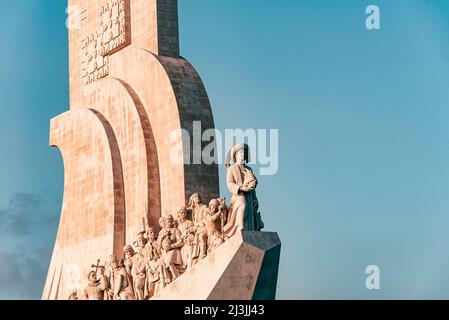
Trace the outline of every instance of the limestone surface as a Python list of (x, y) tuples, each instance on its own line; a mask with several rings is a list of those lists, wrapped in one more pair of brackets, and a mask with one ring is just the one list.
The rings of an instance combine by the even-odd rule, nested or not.
[(281, 245), (280, 239), (276, 233), (249, 231), (236, 235), (224, 244), (216, 249), (212, 254), (194, 266), (153, 298), (155, 300), (185, 300), (187, 296), (189, 300), (274, 300), (276, 296), (276, 291)]

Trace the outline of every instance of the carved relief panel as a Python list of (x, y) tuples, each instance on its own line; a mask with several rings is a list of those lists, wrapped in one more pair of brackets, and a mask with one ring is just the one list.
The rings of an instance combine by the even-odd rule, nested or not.
[(97, 27), (96, 32), (90, 34), (82, 39), (82, 63), (81, 74), (84, 84), (88, 84), (105, 77), (109, 75), (109, 56), (117, 52), (131, 43), (130, 20), (130, 0), (108, 0), (100, 9), (96, 15), (97, 21)]

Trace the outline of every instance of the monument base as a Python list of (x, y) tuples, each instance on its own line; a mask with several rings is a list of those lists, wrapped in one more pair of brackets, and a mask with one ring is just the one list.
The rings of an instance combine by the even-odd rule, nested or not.
[(188, 270), (183, 275), (159, 292), (152, 300), (206, 300), (275, 300), (281, 247), (281, 243), (277, 233), (249, 231), (239, 234), (228, 240), (204, 259)]

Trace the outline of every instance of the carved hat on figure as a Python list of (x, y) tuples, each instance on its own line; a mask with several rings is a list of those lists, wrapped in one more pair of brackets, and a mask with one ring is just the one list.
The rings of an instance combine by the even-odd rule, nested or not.
[(248, 145), (243, 143), (242, 144), (238, 144), (232, 147), (228, 153), (226, 160), (225, 167), (228, 168), (231, 166), (231, 161), (235, 163), (236, 163), (237, 159), (237, 154), (238, 152), (243, 150), (245, 155), (244, 161), (245, 159), (246, 163), (250, 162), (250, 150)]

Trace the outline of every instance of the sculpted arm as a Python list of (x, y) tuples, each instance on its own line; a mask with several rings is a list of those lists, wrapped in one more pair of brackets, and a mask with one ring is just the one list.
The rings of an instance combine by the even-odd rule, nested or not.
[(234, 194), (239, 194), (241, 185), (238, 185), (235, 180), (234, 178), (233, 171), (234, 171), (232, 166), (231, 168), (228, 169), (227, 174), (227, 186), (229, 191)]
[[(250, 181), (245, 184), (241, 189), (241, 190), (245, 192), (249, 192), (256, 189), (258, 185), (258, 181), (256, 177), (253, 173), (253, 171), (251, 168), (247, 167), (245, 169), (245, 175), (248, 175), (249, 175), (250, 179), (249, 179)], [(246, 176), (245, 177), (245, 182), (246, 180)]]
[(105, 291), (109, 289), (109, 285), (107, 280), (104, 274), (103, 274), (101, 275), (100, 276), (100, 289), (101, 291)]
[(181, 232), (180, 232), (177, 228), (175, 232), (176, 238), (176, 243), (174, 243), (172, 244), (172, 248), (175, 249), (181, 248), (184, 244), (184, 243)]
[(217, 222), (221, 217), (221, 211), (219, 211), (214, 215), (212, 216), (212, 220), (213, 222)]

